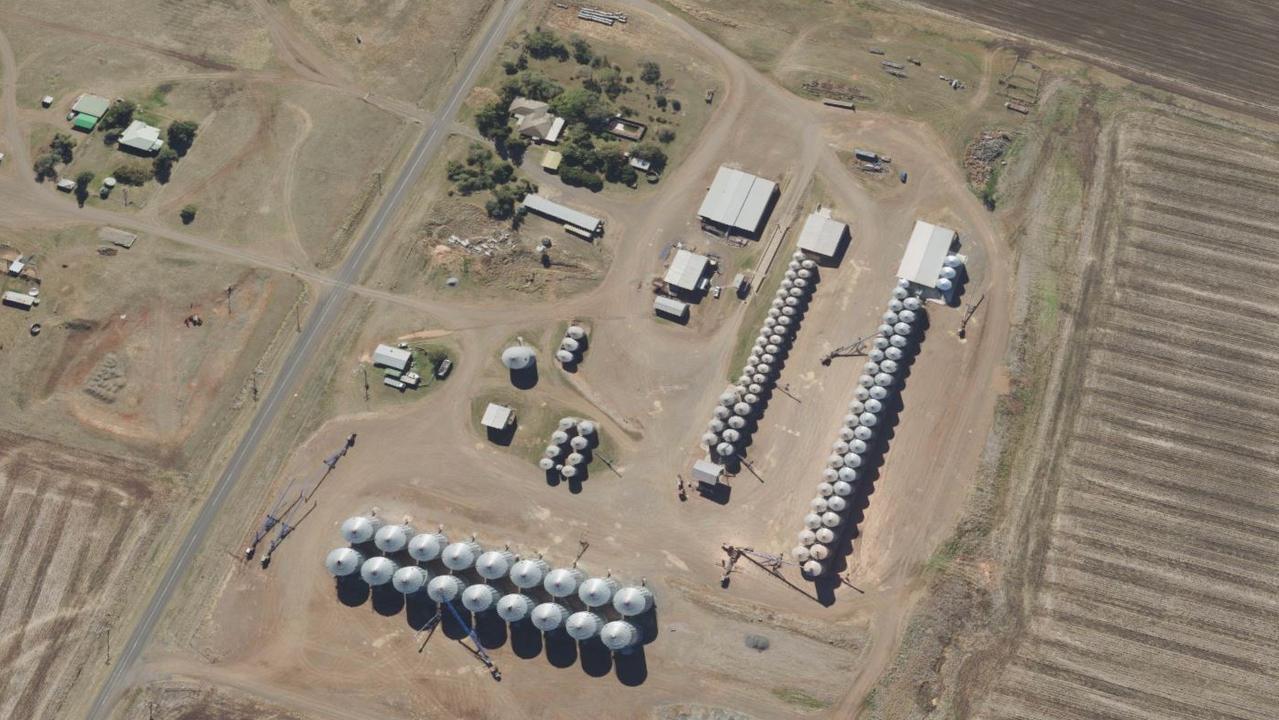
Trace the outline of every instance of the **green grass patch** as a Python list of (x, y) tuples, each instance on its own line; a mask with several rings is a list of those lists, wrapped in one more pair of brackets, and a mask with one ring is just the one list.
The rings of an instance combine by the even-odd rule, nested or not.
[(820, 710), (829, 707), (830, 703), (817, 698), (802, 690), (795, 688), (774, 688), (771, 692), (776, 697), (788, 704), (810, 710)]

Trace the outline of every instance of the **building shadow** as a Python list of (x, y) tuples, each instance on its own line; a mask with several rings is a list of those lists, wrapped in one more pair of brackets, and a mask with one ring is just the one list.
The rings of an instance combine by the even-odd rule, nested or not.
[(524, 390), (530, 389), (536, 386), (539, 378), (538, 366), (535, 362), (523, 369), (517, 370), (513, 369), (509, 371), (510, 382), (514, 387)]
[(405, 600), (404, 595), (395, 589), (391, 584), (387, 584), (373, 587), (371, 592), (372, 604), (374, 611), (383, 616), (392, 616), (397, 614), (405, 608)]
[(439, 606), (423, 591), (419, 591), (405, 597), (405, 615), (408, 625), (416, 631), (420, 631), (427, 626), (440, 610)]
[(636, 687), (643, 684), (647, 678), (647, 670), (645, 654), (643, 646), (632, 648), (629, 652), (617, 653), (614, 658), (614, 665), (615, 675), (622, 684), (631, 687)]
[(370, 587), (357, 573), (350, 576), (335, 578), (335, 592), (340, 603), (348, 607), (359, 607), (369, 600), (370, 594)]
[(544, 635), (545, 656), (550, 664), (558, 668), (566, 668), (576, 664), (578, 657), (578, 643), (561, 630), (557, 630)]
[[(447, 638), (461, 640), (469, 637), (468, 626), (473, 626), (473, 619), (469, 610), (454, 603), (453, 607), (456, 611), (456, 616), (445, 607), (441, 621), (441, 630)], [(462, 622), (457, 621), (459, 616)]]
[(546, 484), (551, 487), (556, 487), (561, 483), (562, 479), (560, 473), (557, 469), (553, 468), (544, 472)]
[(659, 629), (657, 607), (655, 606), (643, 613), (627, 618), (640, 632), (641, 640), (641, 644), (647, 645), (653, 642), (657, 637), (659, 633)]
[(509, 638), (514, 655), (523, 659), (531, 659), (541, 655), (544, 645), (543, 634), (526, 619), (509, 625)]
[(579, 653), (582, 670), (591, 677), (603, 677), (608, 675), (612, 672), (613, 666), (612, 652), (605, 646), (599, 638), (592, 638), (579, 643)]
[(501, 446), (511, 446), (514, 436), (518, 428), (518, 419), (505, 428), (500, 430), (486, 426), (486, 436), (489, 442)]
[[(732, 490), (731, 486), (723, 482), (720, 482), (714, 485), (708, 485), (701, 483), (696, 483), (696, 492), (702, 497), (712, 502), (722, 505), (727, 505), (731, 498)], [(738, 467), (740, 468), (740, 461), (736, 461)]]
[(474, 615), (474, 628), (484, 648), (489, 649), (494, 649), (505, 645), (508, 639), (508, 626), (494, 611), (487, 611)]

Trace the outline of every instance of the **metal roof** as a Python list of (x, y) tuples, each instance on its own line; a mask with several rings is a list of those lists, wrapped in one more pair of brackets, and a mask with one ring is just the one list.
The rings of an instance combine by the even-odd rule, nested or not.
[(159, 140), (160, 129), (139, 120), (134, 120), (119, 137), (118, 143), (123, 146), (130, 147), (143, 152), (149, 152), (158, 151), (163, 145), (163, 141)]
[(110, 102), (107, 98), (90, 94), (83, 94), (76, 101), (72, 107), (72, 111), (77, 113), (89, 115), (98, 118), (102, 117), (110, 106)]
[(725, 471), (725, 466), (705, 460), (697, 460), (694, 464), (692, 470), (693, 478), (699, 482), (711, 484), (717, 484)]
[(927, 288), (935, 288), (944, 260), (956, 237), (956, 231), (917, 219), (898, 271), (898, 277)]
[(551, 218), (583, 229), (593, 233), (598, 232), (603, 224), (601, 220), (582, 212), (561, 205), (536, 194), (529, 194), (524, 199), (522, 205), (529, 210)]
[(681, 318), (687, 315), (688, 311), (687, 303), (664, 296), (656, 296), (653, 307), (655, 311)]
[(554, 171), (559, 169), (563, 156), (559, 151), (549, 150), (544, 154), (540, 167), (548, 171)]
[(841, 222), (831, 219), (829, 208), (822, 208), (809, 215), (801, 231), (798, 242), (799, 249), (817, 254), (826, 257), (834, 257), (839, 251), (840, 246), (848, 230), (848, 226)]
[(390, 346), (383, 344), (379, 344), (375, 349), (373, 355), (373, 362), (375, 366), (381, 366), (393, 368), (404, 372), (408, 367), (412, 356), (410, 351)]
[(494, 403), (490, 403), (487, 407), (481, 421), (483, 426), (498, 430), (502, 430), (506, 428), (510, 421), (512, 413), (511, 408)]
[(697, 285), (705, 271), (709, 258), (703, 255), (680, 249), (676, 254), (664, 278), (666, 283), (685, 290), (695, 290)]
[(765, 211), (776, 189), (776, 183), (727, 166), (721, 166), (698, 212), (699, 216), (706, 220), (752, 233), (757, 232)]
[(76, 115), (72, 122), (73, 126), (79, 129), (90, 131), (95, 127), (99, 119), (98, 117), (84, 113)]

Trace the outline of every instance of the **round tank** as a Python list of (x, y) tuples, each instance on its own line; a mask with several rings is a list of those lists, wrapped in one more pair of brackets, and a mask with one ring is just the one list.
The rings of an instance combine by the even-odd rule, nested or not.
[(862, 426), (871, 427), (875, 427), (878, 422), (878, 418), (874, 413), (866, 412), (859, 417), (860, 423)]
[(635, 626), (623, 619), (605, 624), (600, 631), (600, 639), (609, 650), (622, 651), (630, 648), (638, 643), (640, 637), (639, 632)]
[(450, 575), (441, 575), (430, 579), (427, 585), (427, 591), (429, 598), (438, 603), (454, 601), (462, 592), (465, 584), (460, 578)]
[(811, 530), (816, 530), (822, 526), (822, 520), (820, 515), (814, 513), (805, 514), (803, 521), (805, 527)]
[(748, 393), (743, 396), (743, 400), (746, 404), (750, 405), (754, 405), (760, 402), (759, 396), (752, 393)]
[(533, 608), (533, 601), (528, 596), (518, 593), (512, 593), (503, 596), (497, 601), (496, 608), (499, 617), (509, 623), (519, 622), (527, 617)]
[(853, 491), (851, 483), (844, 481), (840, 481), (833, 484), (834, 494), (841, 497), (847, 497), (851, 495)]
[(816, 544), (810, 548), (810, 556), (811, 558), (819, 561), (827, 559), (829, 555), (829, 550), (824, 544)]
[(825, 571), (824, 563), (811, 559), (802, 565), (802, 570), (805, 575), (811, 577), (817, 577), (822, 575)]
[(576, 325), (570, 325), (565, 332), (567, 336), (576, 340), (583, 340), (586, 336), (586, 331), (582, 326)]
[(770, 308), (767, 312), (767, 317), (775, 319), (781, 316), (781, 310), (778, 308)]
[(890, 387), (894, 382), (893, 376), (887, 373), (881, 373), (876, 375), (874, 379), (876, 385), (883, 387)]
[(492, 550), (482, 553), (475, 562), (475, 569), (480, 576), (488, 580), (496, 580), (506, 576), (515, 561), (515, 554), (508, 549)]
[(408, 546), (408, 554), (419, 562), (425, 562), (437, 559), (448, 543), (448, 538), (441, 532), (419, 534), (410, 539)]
[(803, 545), (795, 546), (791, 551), (791, 557), (797, 562), (802, 563), (808, 560), (809, 556), (808, 547)]
[(843, 497), (831, 495), (827, 502), (827, 510), (835, 512), (844, 512), (848, 507), (847, 502)]
[(777, 309), (784, 307), (784, 301), (780, 298), (776, 298), (770, 303), (770, 307)]
[(566, 633), (572, 638), (580, 642), (588, 640), (596, 636), (602, 627), (604, 622), (597, 614), (587, 611), (579, 611), (570, 615), (565, 622)]
[(854, 427), (858, 424), (857, 419), (859, 414), (850, 413), (850, 414), (843, 416), (842, 422), (844, 427)]
[(732, 457), (735, 452), (735, 448), (733, 444), (725, 442), (722, 442), (716, 446), (716, 453), (722, 457)]
[(792, 253), (792, 257), (794, 260), (798, 260), (802, 261), (807, 257), (802, 250), (797, 250)]
[(577, 592), (579, 586), (585, 578), (584, 572), (577, 568), (557, 568), (547, 573), (543, 585), (544, 589), (554, 597), (561, 598), (570, 596)]
[(922, 307), (922, 303), (918, 298), (910, 297), (903, 300), (903, 304), (906, 309), (914, 311), (918, 311)]
[(855, 469), (860, 467), (863, 461), (860, 455), (856, 453), (849, 452), (842, 457), (846, 468), (850, 468)]
[(817, 491), (820, 496), (828, 498), (833, 494), (833, 485), (829, 482), (823, 481), (818, 484)]
[(909, 340), (907, 337), (900, 335), (894, 335), (889, 338), (890, 344), (894, 347), (901, 349), (906, 348), (909, 344)]
[(570, 438), (567, 432), (557, 430), (552, 433), (551, 438), (552, 443), (558, 446), (560, 446), (568, 442)]
[(362, 579), (370, 586), (379, 586), (390, 582), (394, 574), (398, 568), (397, 564), (388, 558), (379, 556), (368, 559), (362, 565), (360, 570)]
[(814, 530), (805, 528), (798, 533), (798, 539), (801, 544), (805, 546), (813, 544), (816, 540), (815, 534)]
[(461, 597), (463, 606), (474, 613), (485, 612), (492, 608), (499, 599), (499, 593), (497, 589), (489, 585), (483, 584), (473, 584), (464, 590)]
[(414, 529), (408, 525), (388, 525), (377, 530), (374, 537), (375, 545), (385, 553), (394, 553), (405, 549), (410, 539), (416, 534)]
[(539, 458), (538, 466), (541, 470), (546, 471), (553, 470), (556, 464), (552, 458), (547, 457)]
[(536, 628), (543, 632), (551, 632), (559, 629), (565, 621), (569, 612), (560, 604), (553, 602), (545, 602), (534, 607), (530, 614), (531, 621)]
[(472, 567), (483, 550), (481, 546), (473, 540), (453, 542), (441, 552), (441, 560), (446, 567), (454, 571), (462, 571)]
[(771, 329), (777, 326), (778, 322), (776, 318), (768, 317), (763, 322), (764, 327)]
[(392, 577), (392, 586), (399, 592), (406, 595), (418, 592), (426, 585), (429, 576), (426, 570), (417, 566), (408, 566), (397, 569)]
[(746, 426), (746, 420), (740, 416), (733, 416), (728, 419), (727, 423), (728, 427), (736, 430), (740, 430)]
[(557, 424), (557, 430), (566, 433), (570, 432), (576, 425), (578, 419), (571, 417), (564, 417), (559, 420)]
[(853, 428), (842, 426), (840, 429), (838, 434), (841, 439), (846, 442), (851, 441), (855, 437)]
[(874, 431), (870, 428), (866, 426), (860, 426), (854, 429), (855, 437), (858, 439), (865, 441), (870, 441), (874, 436)]
[(815, 497), (810, 502), (810, 509), (815, 513), (824, 513), (827, 509), (827, 502), (826, 498), (820, 497)]
[(607, 605), (612, 599), (613, 595), (620, 587), (620, 583), (611, 577), (594, 577), (583, 582), (578, 590), (578, 598), (588, 607), (599, 607)]
[(789, 291), (793, 286), (793, 281), (789, 279), (783, 279), (779, 285), (780, 288)]
[(940, 270), (939, 277), (942, 279), (954, 280), (958, 274), (954, 267), (944, 267)]
[(838, 513), (830, 512), (829, 511), (821, 515), (821, 523), (824, 527), (831, 528), (837, 527), (842, 523), (842, 518)]
[(767, 376), (760, 374), (754, 374), (751, 378), (751, 382), (758, 384), (763, 384), (769, 382)]
[(943, 293), (949, 292), (953, 287), (953, 283), (950, 279), (944, 278), (939, 278), (936, 284), (936, 288)]
[(793, 307), (783, 306), (780, 311), (782, 316), (791, 317), (797, 317), (798, 311)]
[(585, 460), (585, 456), (580, 453), (574, 452), (568, 455), (566, 459), (566, 465), (576, 466), (581, 465)]
[(580, 343), (576, 340), (572, 338), (567, 337), (562, 340), (560, 345), (561, 349), (566, 350), (570, 352), (574, 352), (578, 351), (580, 347)]
[(836, 536), (834, 531), (832, 529), (823, 527), (817, 531), (815, 535), (817, 542), (825, 545), (834, 542)]
[(535, 364), (536, 360), (536, 354), (532, 347), (521, 345), (507, 347), (501, 355), (501, 359), (504, 366), (510, 370), (518, 371), (527, 369)]
[(805, 290), (798, 287), (792, 287), (788, 292), (791, 297), (798, 299), (804, 297), (805, 293)]
[(561, 467), (560, 473), (563, 478), (570, 479), (576, 476), (579, 472), (577, 468), (571, 465), (566, 465)]
[(556, 351), (555, 355), (556, 359), (563, 363), (572, 363), (576, 358), (573, 353), (564, 349)]
[(354, 549), (347, 547), (333, 549), (326, 557), (325, 562), (326, 569), (335, 577), (346, 577), (358, 571), (365, 560), (364, 556)]
[(509, 576), (513, 584), (522, 589), (529, 589), (540, 585), (551, 568), (546, 561), (540, 558), (526, 558), (518, 561), (512, 565)]
[(769, 343), (775, 345), (785, 348), (787, 340), (780, 334), (770, 334), (768, 338)]
[(381, 528), (383, 524), (379, 518), (366, 516), (355, 516), (344, 521), (341, 527), (341, 534), (346, 541), (351, 544), (359, 544), (368, 542), (372, 540), (377, 530)]
[(850, 467), (845, 467), (840, 469), (838, 476), (838, 480), (843, 482), (846, 484), (855, 482), (858, 478), (858, 474), (856, 470)]

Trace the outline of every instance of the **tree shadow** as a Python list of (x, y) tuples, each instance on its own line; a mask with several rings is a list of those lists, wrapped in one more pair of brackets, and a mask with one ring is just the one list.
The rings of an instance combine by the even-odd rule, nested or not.
[(643, 647), (639, 646), (616, 654), (614, 660), (615, 675), (622, 684), (631, 687), (642, 685), (647, 680), (647, 670), (645, 654)]
[(370, 587), (357, 573), (350, 576), (335, 578), (335, 590), (338, 600), (347, 607), (359, 607), (369, 600), (370, 594)]
[(599, 638), (592, 638), (579, 643), (579, 654), (583, 671), (591, 677), (603, 677), (609, 675), (613, 668), (612, 652), (605, 646)]
[(576, 663), (578, 656), (578, 644), (561, 629), (544, 634), (544, 644), (546, 657), (549, 663), (558, 668), (565, 668), (570, 667)]

